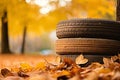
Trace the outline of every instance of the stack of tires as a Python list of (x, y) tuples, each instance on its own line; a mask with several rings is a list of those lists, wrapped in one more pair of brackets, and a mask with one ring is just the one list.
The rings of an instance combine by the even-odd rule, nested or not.
[(56, 42), (56, 53), (64, 57), (72, 57), (70, 58), (75, 59), (78, 55), (82, 54), (87, 58), (88, 58), (90, 63), (91, 62), (97, 61), (101, 62), (103, 57), (108, 57), (112, 55), (118, 54), (120, 47), (120, 23), (115, 21), (104, 20), (98, 19), (71, 19), (73, 20), (68, 20), (62, 21), (59, 23), (58, 23), (57, 27), (56, 32), (58, 39)]

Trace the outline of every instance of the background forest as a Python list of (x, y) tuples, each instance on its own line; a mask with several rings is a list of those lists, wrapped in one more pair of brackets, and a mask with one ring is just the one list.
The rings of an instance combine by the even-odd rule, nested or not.
[[(23, 36), (23, 32), (25, 27), (26, 27), (26, 34), (25, 49), (25, 53), (41, 53), (45, 54), (50, 53), (56, 53), (54, 52), (55, 46), (56, 34), (55, 32), (56, 26), (59, 21), (74, 18), (99, 18), (111, 20), (115, 20), (116, 18), (115, 13), (116, 15), (116, 0), (0, 0), (0, 29), (1, 27), (1, 19), (3, 15), (4, 10), (6, 10), (8, 14), (8, 28), (10, 47), (11, 51), (15, 53), (19, 53), (21, 52)], [(1, 36), (1, 28), (0, 30), (0, 38)], [(0, 40), (0, 44), (1, 46), (1, 42)]]

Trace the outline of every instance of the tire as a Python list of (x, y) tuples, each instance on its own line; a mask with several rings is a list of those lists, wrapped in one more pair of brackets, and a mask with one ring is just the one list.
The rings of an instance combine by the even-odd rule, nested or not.
[(74, 55), (79, 54), (83, 53), (81, 54), (92, 55), (108, 55), (113, 54), (111, 55), (116, 54), (118, 54), (120, 47), (120, 41), (112, 40), (105, 39), (89, 38), (67, 38), (69, 39), (65, 38), (67, 39), (58, 39), (56, 42), (56, 53), (62, 55), (69, 55), (67, 54)]
[[(114, 55), (83, 55), (87, 60), (88, 58), (88, 62), (85, 64), (79, 65), (82, 66), (87, 66), (94, 62), (98, 62), (102, 64), (103, 64), (103, 58), (105, 57), (106, 58), (110, 58), (112, 56), (116, 56)], [(72, 55), (67, 54), (69, 55), (59, 55), (63, 58), (71, 58), (74, 62), (75, 60), (79, 55), (80, 54)]]
[(59, 39), (64, 38), (100, 38), (107, 39), (120, 40), (120, 34), (119, 36), (120, 32), (120, 23), (118, 22), (105, 20), (93, 19), (72, 19), (74, 20), (69, 20), (63, 21), (59, 23), (58, 23), (56, 31), (57, 36)]

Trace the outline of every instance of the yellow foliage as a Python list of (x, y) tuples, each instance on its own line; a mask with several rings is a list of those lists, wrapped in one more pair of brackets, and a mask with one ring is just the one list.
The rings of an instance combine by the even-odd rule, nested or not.
[(44, 62), (40, 62), (35, 66), (35, 70), (45, 70), (46, 68), (46, 63)]
[(1, 0), (0, 3), (1, 4), (0, 9), (0, 16), (2, 15), (1, 13), (6, 6), (7, 8), (8, 13), (9, 29), (9, 34), (13, 36), (14, 35), (16, 36), (23, 33), (23, 27), (26, 26), (27, 26), (28, 30), (28, 34), (32, 32), (34, 32), (35, 36), (36, 34), (40, 34), (39, 35), (45, 32), (49, 32), (56, 29), (56, 24), (60, 21), (66, 19), (77, 17), (78, 18), (101, 18), (115, 20), (115, 0), (71, 0), (71, 2), (70, 3), (66, 3), (67, 5), (62, 7), (62, 6), (59, 5), (59, 1), (54, 2), (54, 1), (49, 0), (49, 5), (54, 6), (55, 8), (54, 10), (49, 12), (50, 13), (45, 14), (45, 15), (40, 13), (39, 11), (41, 8), (41, 6), (39, 6), (32, 4), (26, 3), (25, 0)]
[(19, 68), (15, 67), (11, 67), (11, 71), (15, 72), (19, 72)]
[(32, 65), (31, 67), (28, 63), (21, 63), (20, 66), (20, 70), (24, 72), (28, 72), (32, 71), (33, 67), (32, 69)]
[(64, 70), (60, 73), (61, 75), (70, 76), (70, 72), (66, 70)]
[(99, 73), (108, 73), (112, 71), (108, 68), (101, 68), (103, 69), (99, 70)]

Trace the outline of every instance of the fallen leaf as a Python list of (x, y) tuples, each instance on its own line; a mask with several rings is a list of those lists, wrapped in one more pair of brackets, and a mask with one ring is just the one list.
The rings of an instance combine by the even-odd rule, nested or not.
[(13, 76), (13, 73), (9, 70), (6, 68), (2, 69), (1, 70), (1, 74), (5, 77), (9, 76)]
[(84, 58), (84, 56), (82, 54), (78, 56), (75, 60), (76, 64), (84, 64), (88, 62), (88, 59)]

